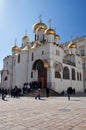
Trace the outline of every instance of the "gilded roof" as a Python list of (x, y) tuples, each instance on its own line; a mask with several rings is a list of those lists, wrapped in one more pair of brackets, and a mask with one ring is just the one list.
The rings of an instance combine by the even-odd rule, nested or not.
[(42, 29), (46, 30), (46, 28), (47, 28), (45, 24), (40, 21), (41, 22), (36, 23), (38, 24), (33, 25), (33, 30), (36, 31), (38, 29)]
[(45, 35), (49, 35), (50, 34), (55, 35), (55, 30), (50, 28), (48, 29), (46, 29), (44, 33)]
[(76, 48), (76, 43), (72, 41), (68, 44), (68, 48)]
[(18, 46), (16, 45), (12, 47), (12, 51), (19, 51), (20, 50)]

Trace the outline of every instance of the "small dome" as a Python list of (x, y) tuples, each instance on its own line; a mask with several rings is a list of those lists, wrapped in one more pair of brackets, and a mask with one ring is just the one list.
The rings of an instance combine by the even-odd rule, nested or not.
[(68, 48), (76, 48), (76, 43), (71, 41), (68, 45)]
[(59, 38), (60, 40), (60, 36), (56, 34), (54, 38), (58, 40)]
[(50, 29), (46, 29), (44, 33), (45, 35), (49, 35), (50, 34), (55, 35), (55, 33), (54, 29), (48, 28)]
[(37, 29), (41, 29), (46, 30), (46, 28), (47, 28), (45, 24), (40, 21), (40, 22), (34, 25), (33, 26), (33, 30), (36, 31)]
[(12, 47), (12, 51), (19, 51), (20, 50), (18, 46), (16, 45)]
[(27, 36), (25, 36), (21, 39), (24, 41), (29, 41), (29, 37)]

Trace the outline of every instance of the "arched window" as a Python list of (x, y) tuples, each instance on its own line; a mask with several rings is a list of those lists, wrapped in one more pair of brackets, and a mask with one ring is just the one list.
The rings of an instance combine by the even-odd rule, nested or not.
[(77, 72), (77, 80), (79, 80), (79, 72)]
[(72, 80), (75, 80), (75, 69), (72, 69)]
[(59, 72), (55, 72), (55, 78), (61, 78), (61, 76)]
[(69, 71), (68, 67), (64, 67), (63, 70), (63, 79), (69, 79)]
[(61, 73), (60, 75), (61, 69), (61, 68), (59, 64), (55, 64), (54, 68), (55, 66), (55, 78), (61, 78)]

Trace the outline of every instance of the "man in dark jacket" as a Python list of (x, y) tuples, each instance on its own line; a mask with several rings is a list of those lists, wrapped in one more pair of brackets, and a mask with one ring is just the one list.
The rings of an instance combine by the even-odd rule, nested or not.
[(68, 100), (70, 100), (70, 94), (72, 94), (72, 87), (68, 87), (67, 92), (68, 96)]

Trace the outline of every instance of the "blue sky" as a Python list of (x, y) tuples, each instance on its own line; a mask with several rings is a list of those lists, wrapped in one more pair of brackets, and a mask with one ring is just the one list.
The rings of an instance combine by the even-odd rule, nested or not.
[(0, 69), (4, 68), (3, 67), (3, 60), (6, 56), (11, 54), (12, 53), (11, 50), (13, 46), (15, 43), (15, 38), (17, 38), (17, 44), (20, 48), (21, 44), (21, 40), (25, 33), (26, 28), (28, 37), (29, 35), (30, 41), (33, 41), (34, 36), (32, 28), (34, 24), (38, 22), (39, 19), (38, 18), (41, 13), (42, 17), (42, 22), (46, 24), (48, 27), (48, 22), (50, 18), (52, 20), (51, 25), (51, 26), (54, 30), (56, 27), (56, 33), (60, 35), (61, 41), (61, 43), (63, 43), (70, 40), (70, 36), (72, 35), (73, 39), (75, 39), (77, 35), (79, 37), (86, 36), (86, 0), (0, 0), (0, 47)]

